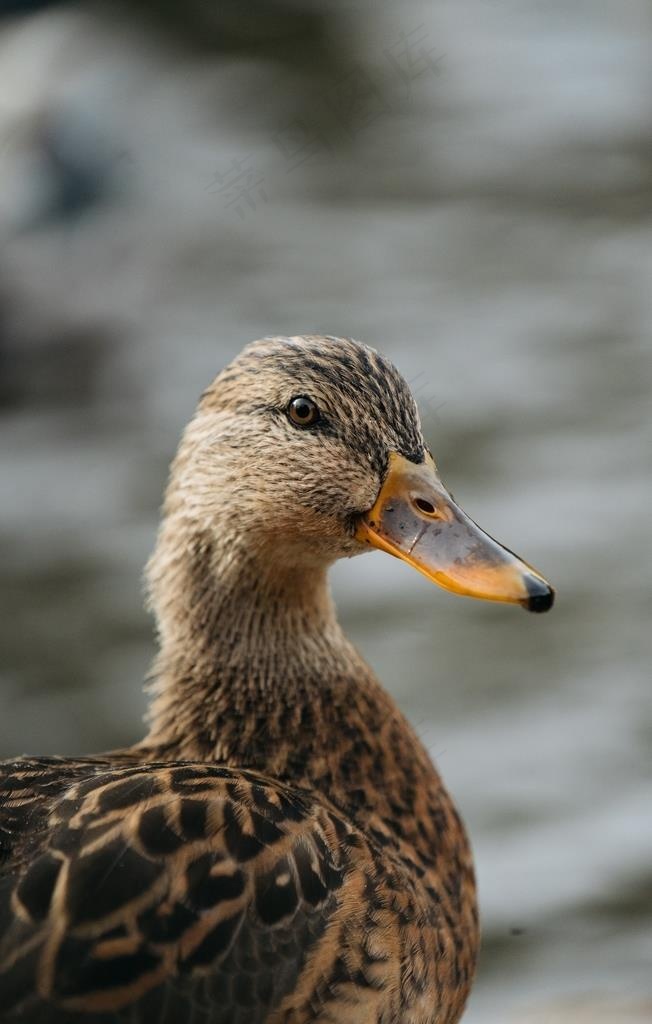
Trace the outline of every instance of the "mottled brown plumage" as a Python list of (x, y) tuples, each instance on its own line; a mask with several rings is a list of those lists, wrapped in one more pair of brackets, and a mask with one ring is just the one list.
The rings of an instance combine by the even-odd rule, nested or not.
[[(0, 766), (0, 1021), (30, 1024), (264, 1024), (452, 1024), (460, 1018), (472, 979), (479, 942), (473, 871), (466, 833), (433, 765), (411, 727), (339, 629), (325, 576), (334, 559), (363, 551), (357, 525), (377, 499), (392, 451), (412, 466), (425, 466), (428, 458), (413, 398), (397, 371), (374, 351), (347, 340), (310, 337), (270, 339), (249, 346), (204, 394), (173, 464), (156, 550), (147, 569), (161, 647), (153, 668), (149, 735), (137, 748), (85, 759), (26, 758)], [(296, 396), (309, 396), (321, 411), (319, 422), (303, 430), (288, 418), (288, 404)]]

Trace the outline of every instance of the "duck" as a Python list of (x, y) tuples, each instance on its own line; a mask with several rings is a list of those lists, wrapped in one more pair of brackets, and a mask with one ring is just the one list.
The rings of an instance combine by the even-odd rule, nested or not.
[(155, 617), (158, 649), (147, 683), (150, 700), (145, 738), (133, 747), (86, 757), (23, 757), (0, 764), (0, 1022), (15, 1024), (453, 1024), (461, 1018), (475, 972), (480, 936), (473, 863), (466, 829), (426, 749), (396, 704), (340, 628), (327, 573), (333, 562), (377, 548), (402, 560), (451, 593), (545, 611), (553, 604), (554, 590), (540, 573), (479, 529), (441, 483), (409, 386), (391, 362), (373, 349), (351, 339), (310, 335), (266, 338), (247, 345), (203, 393), (172, 464), (155, 549), (146, 569), (148, 605)]

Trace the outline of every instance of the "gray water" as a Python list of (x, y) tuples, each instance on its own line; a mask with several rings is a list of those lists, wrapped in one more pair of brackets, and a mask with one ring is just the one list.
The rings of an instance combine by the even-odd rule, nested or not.
[(93, 751), (132, 741), (141, 736), (142, 680), (153, 651), (151, 624), (142, 609), (140, 573), (153, 541), (168, 462), (201, 389), (246, 341), (271, 333), (323, 332), (357, 336), (389, 354), (411, 382), (443, 477), (472, 517), (547, 574), (559, 592), (554, 612), (543, 617), (455, 598), (380, 553), (337, 566), (332, 580), (345, 626), (424, 737), (468, 823), (476, 852), (485, 946), (467, 1024), (652, 1021), (650, 592), (652, 232), (652, 143), (649, 5), (643, 0), (596, 0), (576, 4), (467, 0), (409, 3), (327, 7), (325, 66), (299, 70), (254, 48), (206, 54), (105, 7), (56, 8), (0, 26), (0, 490), (0, 754)]

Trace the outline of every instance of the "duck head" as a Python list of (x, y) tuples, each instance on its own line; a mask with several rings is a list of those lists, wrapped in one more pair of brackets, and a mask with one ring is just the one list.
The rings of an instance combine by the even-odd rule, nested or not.
[(422, 435), (416, 404), (405, 381), (390, 362), (370, 348), (347, 339), (309, 336), (268, 338), (249, 345), (215, 380), (201, 398), (196, 416), (187, 429), (174, 466), (165, 509), (167, 516), (180, 515), (229, 558), (231, 548), (261, 572), (281, 576), (325, 568), (336, 559), (378, 548), (400, 558), (449, 591), (486, 600), (516, 603), (532, 611), (546, 611), (553, 603), (553, 590), (538, 572), (481, 530), (460, 508), (443, 485)]

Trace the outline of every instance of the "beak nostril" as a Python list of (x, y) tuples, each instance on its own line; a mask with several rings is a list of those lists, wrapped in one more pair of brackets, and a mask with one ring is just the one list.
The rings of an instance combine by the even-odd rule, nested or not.
[(427, 515), (434, 515), (436, 512), (435, 506), (430, 502), (423, 498), (419, 497), (414, 499), (415, 500), (415, 504), (420, 511)]

